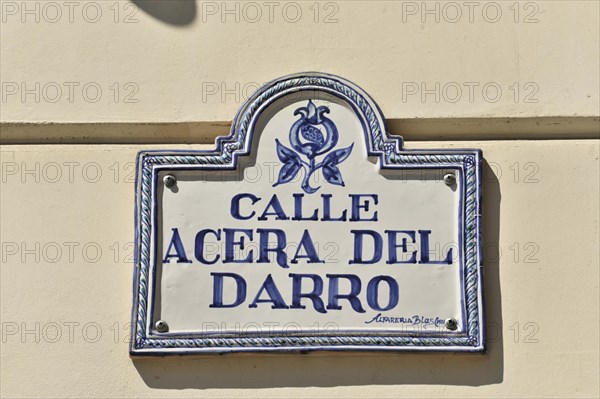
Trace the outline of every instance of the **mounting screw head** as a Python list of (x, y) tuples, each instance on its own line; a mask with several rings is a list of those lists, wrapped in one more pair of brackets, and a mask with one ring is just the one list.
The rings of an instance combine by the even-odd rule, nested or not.
[(160, 320), (155, 323), (155, 327), (157, 331), (163, 333), (168, 332), (169, 329), (167, 323), (161, 320)]
[(455, 318), (450, 318), (445, 320), (445, 325), (448, 330), (455, 331), (458, 327), (458, 323)]
[(454, 174), (452, 173), (447, 173), (449, 174), (445, 174), (443, 178), (444, 181), (447, 186), (451, 186), (455, 184), (456, 184), (456, 178)]
[(169, 174), (169, 175), (164, 176), (163, 181), (166, 187), (171, 187), (175, 185), (176, 184), (176, 180), (175, 176)]

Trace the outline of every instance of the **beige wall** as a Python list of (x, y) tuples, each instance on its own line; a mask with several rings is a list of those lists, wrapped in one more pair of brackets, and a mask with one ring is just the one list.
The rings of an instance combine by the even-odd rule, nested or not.
[[(443, 3), (427, 2), (428, 9), (440, 8), (439, 23), (432, 14), (421, 22), (422, 2), (321, 2), (316, 23), (314, 2), (297, 2), (303, 15), (295, 24), (292, 2), (274, 4), (273, 23), (261, 1), (262, 20), (251, 24), (252, 10), (240, 2), (237, 14), (223, 14), (221, 2), (163, 4), (159, 2), (75, 2), (71, 24), (68, 7), (59, 1), (62, 18), (45, 2), (26, 2), (31, 14), (23, 14), (22, 2), (1, 1), (1, 33), (2, 129), (0, 211), (0, 291), (2, 327), (0, 389), (1, 397), (331, 397), (599, 397), (599, 150), (599, 2), (519, 2), (517, 17), (513, 2), (475, 2), (472, 22), (466, 2), (457, 2), (463, 13), (461, 21), (452, 24), (455, 13)], [(489, 350), (485, 356), (427, 354), (239, 355), (217, 357), (129, 359), (127, 342), (131, 303), (133, 219), (133, 163), (137, 150), (151, 148), (188, 148), (187, 142), (210, 145), (216, 133), (224, 133), (247, 91), (268, 80), (305, 69), (336, 73), (357, 83), (373, 96), (387, 117), (391, 132), (404, 134), (411, 148), (480, 147), (484, 153), (484, 223), (485, 287)], [(497, 103), (480, 91), (486, 85), (503, 89)], [(440, 94), (407, 94), (423, 83)], [(462, 87), (462, 95), (455, 103), (451, 88)], [(103, 92), (96, 103), (93, 96), (98, 86)], [(132, 11), (137, 22), (123, 23)], [(38, 145), (49, 141), (79, 144)], [(477, 87), (470, 102), (468, 86)], [(62, 96), (56, 100), (56, 86), (62, 87)], [(99, 8), (103, 17), (92, 23)], [(503, 15), (493, 22), (497, 8)]]
[[(60, 6), (61, 17), (43, 2), (24, 3), (2, 0), (2, 82), (16, 83), (19, 91), (3, 102), (2, 121), (123, 122), (230, 121), (245, 96), (260, 84), (286, 74), (313, 70), (337, 74), (357, 83), (373, 96), (389, 118), (598, 116), (599, 48), (598, 1), (565, 1), (515, 2), (455, 2), (459, 8), (440, 2), (345, 1), (337, 2), (280, 2), (270, 7), (258, 2), (261, 17), (255, 22), (255, 8), (240, 2), (203, 1), (194, 7), (166, 5), (158, 1), (139, 3), (152, 12), (165, 8), (162, 18), (166, 19), (177, 10), (197, 13), (192, 23), (181, 25), (164, 23), (126, 1), (82, 1), (71, 7)], [(22, 87), (35, 91), (35, 82), (40, 82), (39, 92), (48, 91), (37, 104), (32, 93), (21, 102)], [(422, 87), (434, 91), (421, 101)], [(54, 83), (63, 88), (62, 96), (57, 96)], [(72, 104), (69, 100), (69, 87), (73, 87)], [(462, 16), (453, 24), (458, 9)], [(424, 13), (437, 8), (438, 14)]]

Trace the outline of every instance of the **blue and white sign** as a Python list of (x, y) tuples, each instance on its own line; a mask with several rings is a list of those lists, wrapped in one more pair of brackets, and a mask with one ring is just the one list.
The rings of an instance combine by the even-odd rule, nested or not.
[(216, 149), (199, 151), (145, 151), (138, 154), (136, 192), (136, 260), (131, 354), (138, 355), (272, 351), (353, 350), (484, 351), (481, 244), (481, 151), (473, 149), (443, 150), (407, 150), (400, 137), (386, 132), (384, 117), (375, 103), (361, 88), (337, 76), (312, 73), (289, 76), (273, 81), (254, 93), (237, 113), (230, 136), (217, 138)]

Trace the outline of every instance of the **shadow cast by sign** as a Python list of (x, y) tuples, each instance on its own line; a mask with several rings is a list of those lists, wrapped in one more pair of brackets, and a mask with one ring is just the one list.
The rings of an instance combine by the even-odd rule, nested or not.
[[(313, 353), (305, 355), (237, 354), (218, 356), (147, 358), (133, 358), (133, 364), (146, 385), (158, 389), (265, 388), (288, 387), (324, 387), (378, 385), (414, 385), (419, 384), (465, 386), (480, 386), (502, 383), (504, 374), (504, 359), (503, 328), (498, 256), (490, 256), (484, 260), (488, 341), (487, 353), (483, 356), (432, 353), (428, 354), (417, 354), (405, 353), (399, 354), (383, 353), (375, 354), (341, 353), (331, 354)], [(491, 167), (484, 162), (484, 188), (486, 194), (483, 206), (483, 234), (486, 246), (498, 248), (501, 198), (499, 182)]]
[[(488, 301), (483, 302), (483, 257), (481, 233), (489, 244), (498, 246), (500, 190), (492, 170), (475, 149), (405, 150), (401, 137), (389, 135), (377, 105), (360, 87), (333, 75), (311, 73), (288, 76), (271, 82), (254, 94), (238, 112), (230, 136), (219, 138), (214, 151), (145, 151), (138, 154), (137, 195), (136, 279), (131, 350), (136, 368), (148, 386), (166, 388), (313, 386), (408, 384), (484, 385), (503, 381), (503, 355), (501, 305), (497, 258), (486, 263)], [(341, 261), (323, 261), (310, 234), (322, 240), (333, 239), (341, 248)], [(486, 356), (454, 354), (448, 352), (482, 352), (486, 349), (484, 307), (495, 330)], [(260, 165), (276, 165), (265, 179), (253, 181), (243, 173)], [(335, 325), (334, 330), (313, 330), (316, 321)], [(313, 281), (312, 292), (301, 288), (302, 277)], [(224, 223), (240, 223), (253, 229), (235, 229)], [(196, 357), (144, 358), (148, 356), (187, 355)], [(211, 244), (227, 251), (207, 253)], [(286, 242), (286, 237), (302, 237), (299, 243)], [(260, 323), (279, 326), (274, 330), (260, 328)], [(242, 353), (277, 351), (279, 355)], [(484, 205), (481, 201), (482, 185), (487, 192)], [(337, 281), (347, 279), (341, 293)], [(232, 370), (241, 371), (234, 379), (229, 378)], [(387, 288), (378, 290), (381, 280)], [(269, 250), (277, 255), (268, 259)]]

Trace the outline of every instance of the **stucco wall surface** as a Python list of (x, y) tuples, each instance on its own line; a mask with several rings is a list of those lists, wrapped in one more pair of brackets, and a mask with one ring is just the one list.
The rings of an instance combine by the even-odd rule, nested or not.
[(287, 74), (311, 70), (336, 74), (357, 83), (373, 96), (389, 118), (598, 116), (599, 103), (599, 5), (597, 1), (485, 2), (399, 1), (246, 2), (240, 1), (78, 1), (73, 4), (2, 0), (2, 58), (3, 104), (2, 121), (23, 122), (147, 122), (230, 121), (244, 99), (263, 83)]
[[(600, 397), (599, 195), (600, 163), (600, 3), (596, 1), (320, 1), (270, 2), (149, 0), (18, 1), (0, 0), (0, 325), (0, 397), (444, 397)], [(482, 148), (485, 160), (483, 221), (485, 297), (489, 350), (486, 355), (382, 354), (236, 355), (132, 360), (128, 354), (133, 268), (134, 159), (138, 150), (165, 148), (209, 148), (218, 134), (226, 134), (237, 109), (260, 84), (287, 74), (311, 70), (337, 74), (363, 87), (385, 113), (390, 133), (404, 134), (407, 148)]]
[[(265, 397), (343, 397), (594, 397), (598, 395), (599, 330), (598, 263), (599, 181), (597, 140), (566, 141), (464, 142), (459, 146), (483, 148), (486, 161), (484, 177), (484, 223), (485, 287), (489, 351), (485, 356), (429, 354), (235, 355), (188, 358), (129, 359), (127, 346), (131, 298), (133, 220), (133, 190), (131, 166), (139, 146), (3, 146), (1, 164), (19, 169), (5, 174), (1, 192), (3, 260), (0, 276), (3, 326), (1, 392), (3, 397), (209, 397), (220, 396)], [(450, 147), (446, 142), (419, 143), (419, 147)]]

